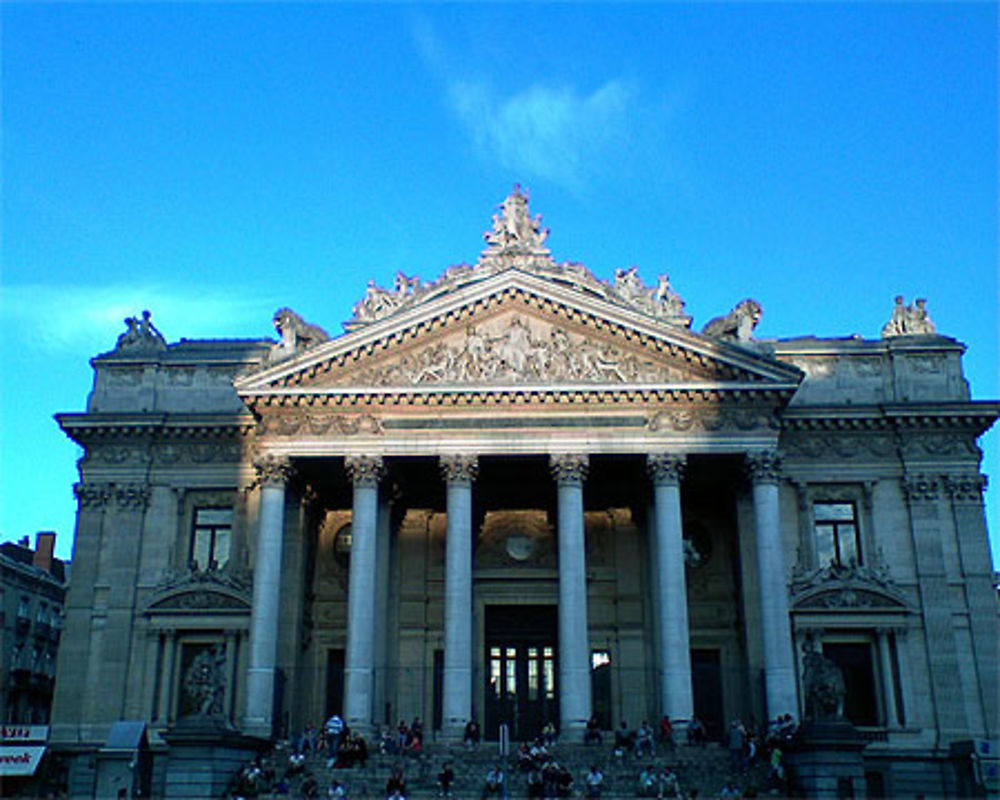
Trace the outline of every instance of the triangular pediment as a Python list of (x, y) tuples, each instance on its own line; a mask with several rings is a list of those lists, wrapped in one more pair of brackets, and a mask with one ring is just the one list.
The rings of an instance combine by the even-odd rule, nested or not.
[(237, 381), (236, 388), (245, 398), (276, 393), (309, 394), (366, 390), (382, 391), (537, 386), (577, 388), (619, 386), (747, 388), (793, 390), (801, 379), (801, 372), (756, 350), (713, 339), (581, 290), (513, 266), (355, 329)]

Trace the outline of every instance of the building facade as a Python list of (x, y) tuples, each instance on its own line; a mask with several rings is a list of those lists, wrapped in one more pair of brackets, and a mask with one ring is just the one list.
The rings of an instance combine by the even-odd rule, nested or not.
[[(578, 737), (591, 714), (607, 726), (665, 715), (682, 722), (696, 715), (718, 736), (733, 716), (767, 719), (803, 711), (801, 649), (816, 646), (841, 667), (847, 688), (845, 712), (869, 740), (865, 764), (891, 788), (942, 786), (951, 742), (997, 737), (997, 603), (987, 539), (977, 438), (1000, 413), (998, 402), (972, 401), (961, 367), (962, 343), (936, 333), (923, 303), (897, 305), (880, 338), (758, 340), (752, 335), (762, 308), (750, 299), (697, 332), (665, 275), (649, 287), (632, 267), (603, 282), (581, 264), (555, 262), (524, 194), (517, 190), (498, 209), (478, 263), (453, 266), (429, 284), (400, 274), (391, 290), (370, 284), (342, 335), (334, 338), (286, 308), (274, 315), (280, 340), (165, 340), (148, 316), (129, 320), (113, 351), (94, 358), (95, 384), (84, 413), (60, 414), (59, 425), (83, 448), (74, 565), (51, 736), (69, 756), (98, 748), (115, 720), (145, 720), (155, 734), (192, 709), (188, 678), (207, 663), (217, 683), (211, 705), (247, 734), (285, 735), (336, 710), (361, 731), (420, 715), (437, 737), (454, 739), (474, 716), (491, 738), (503, 721), (520, 740), (554, 719), (564, 738)], [(73, 760), (76, 787), (86, 784), (86, 758)]]
[(21, 726), (48, 725), (51, 710), (59, 644), (61, 638), (68, 573), (67, 564), (54, 556), (55, 532), (41, 532), (36, 535), (36, 545), (33, 551), (26, 536), (18, 543), (6, 542), (0, 545), (0, 610), (2, 614), (2, 649), (3, 667), (0, 673), (0, 706), (3, 710), (3, 722)]

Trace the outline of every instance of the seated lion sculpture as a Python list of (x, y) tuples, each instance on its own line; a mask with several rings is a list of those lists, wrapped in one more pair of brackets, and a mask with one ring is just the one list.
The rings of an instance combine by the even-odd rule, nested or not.
[(297, 313), (289, 308), (285, 307), (276, 311), (273, 319), (274, 327), (282, 339), (273, 346), (270, 355), (272, 361), (282, 360), (298, 354), (305, 350), (327, 341), (331, 338), (321, 327), (307, 322)]
[(762, 307), (757, 301), (748, 298), (738, 303), (730, 313), (724, 316), (715, 318), (708, 322), (702, 330), (702, 334), (709, 337), (740, 341), (748, 341), (752, 339), (753, 331), (762, 316)]

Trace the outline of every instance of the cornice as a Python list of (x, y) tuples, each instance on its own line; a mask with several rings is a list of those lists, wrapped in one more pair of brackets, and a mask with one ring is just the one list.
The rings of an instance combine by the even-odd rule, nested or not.
[(936, 430), (947, 429), (968, 431), (979, 435), (990, 427), (1000, 414), (1000, 403), (993, 401), (971, 401), (960, 403), (927, 403), (883, 404), (871, 406), (792, 406), (780, 411), (782, 429), (796, 431), (835, 430), (839, 431), (892, 430)]
[(246, 435), (252, 432), (256, 423), (251, 413), (244, 412), (239, 414), (217, 415), (162, 413), (136, 414), (104, 413), (69, 413), (56, 415), (56, 419), (62, 430), (72, 439), (81, 445), (96, 440), (113, 438), (117, 439), (184, 438), (229, 438)]

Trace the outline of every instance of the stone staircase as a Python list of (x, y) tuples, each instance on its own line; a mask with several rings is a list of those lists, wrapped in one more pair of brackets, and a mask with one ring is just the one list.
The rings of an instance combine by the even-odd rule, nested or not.
[[(507, 777), (507, 796), (513, 800), (527, 797), (526, 774), (518, 769), (516, 756), (500, 758), (496, 743), (485, 743), (475, 751), (432, 742), (418, 758), (372, 754), (364, 768), (334, 769), (327, 767), (322, 756), (311, 756), (305, 768), (317, 777), (320, 789), (319, 797), (325, 799), (332, 777), (347, 787), (350, 800), (385, 800), (384, 787), (394, 767), (403, 768), (409, 800), (440, 797), (437, 776), (445, 761), (451, 761), (455, 777), (451, 795), (457, 800), (475, 800), (480, 797), (487, 772), (495, 763), (502, 766)], [(731, 780), (745, 791), (752, 787), (759, 795), (766, 795), (768, 768), (762, 763), (744, 773), (731, 774), (729, 768), (729, 752), (715, 743), (703, 747), (679, 746), (671, 753), (659, 747), (654, 758), (627, 756), (622, 760), (612, 759), (610, 746), (586, 746), (579, 744), (558, 744), (549, 749), (555, 759), (568, 768), (574, 779), (572, 798), (584, 797), (584, 777), (591, 764), (596, 764), (604, 774), (602, 800), (623, 800), (637, 797), (638, 776), (643, 767), (651, 763), (658, 769), (667, 764), (675, 772), (685, 797), (689, 797), (692, 789), (697, 789), (700, 798), (716, 798), (722, 787)], [(298, 777), (292, 781), (289, 797), (299, 798), (302, 778)], [(280, 797), (274, 794), (261, 797)]]

